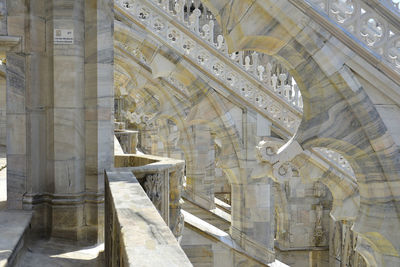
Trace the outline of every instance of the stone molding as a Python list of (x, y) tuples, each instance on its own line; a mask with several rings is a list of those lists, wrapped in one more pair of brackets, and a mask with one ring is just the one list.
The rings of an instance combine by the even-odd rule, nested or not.
[(53, 205), (70, 206), (78, 205), (87, 203), (100, 204), (104, 203), (104, 194), (100, 193), (90, 192), (84, 192), (77, 194), (63, 194), (41, 193), (30, 193), (24, 194), (23, 199), (23, 206), (30, 206), (39, 205), (45, 203)]

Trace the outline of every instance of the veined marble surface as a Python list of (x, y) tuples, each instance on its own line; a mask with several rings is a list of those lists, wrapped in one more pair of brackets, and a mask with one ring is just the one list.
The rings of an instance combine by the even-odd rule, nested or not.
[(4, 146), (0, 146), (0, 210), (2, 210), (6, 209), (7, 191), (6, 172), (7, 172), (5, 167), (6, 165), (6, 149)]

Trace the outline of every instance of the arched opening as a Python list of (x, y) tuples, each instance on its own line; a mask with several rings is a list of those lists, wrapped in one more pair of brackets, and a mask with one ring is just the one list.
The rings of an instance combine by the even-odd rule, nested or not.
[[(343, 60), (338, 64), (325, 60), (335, 53), (340, 53), (335, 46), (331, 44), (333, 38), (329, 36), (323, 36), (309, 26), (300, 22), (303, 17), (299, 11), (297, 16), (289, 16), (283, 11), (282, 7), (292, 6), (285, 3), (270, 6), (256, 3), (246, 8), (246, 14), (241, 14), (240, 24), (223, 24), (225, 28), (224, 33), (231, 49), (240, 50), (253, 49), (271, 54), (283, 61), (290, 72), (296, 79), (302, 94), (304, 106), (302, 121), (294, 139), (306, 150), (320, 146), (334, 150), (345, 156), (352, 165), (360, 191), (360, 208), (353, 229), (371, 244), (388, 264), (399, 259), (392, 258), (398, 256), (399, 246), (398, 239), (388, 233), (389, 225), (398, 227), (398, 207), (397, 194), (394, 190), (394, 181), (398, 179), (398, 168), (388, 166), (398, 166), (399, 153), (397, 149), (393, 150), (394, 144), (393, 140), (388, 134), (385, 126), (371, 101)], [(224, 13), (223, 8), (214, 1), (204, 2), (218, 17), (220, 21), (227, 22), (230, 12)], [(266, 42), (268, 38), (278, 38), (278, 34), (284, 38), (277, 49), (271, 50), (270, 45)], [(271, 21), (277, 22), (266, 33), (264, 25)], [(382, 246), (384, 239), (391, 244), (383, 249), (376, 249)], [(382, 191), (377, 192), (375, 185), (382, 186)], [(386, 201), (377, 201), (379, 193)], [(381, 229), (376, 229), (371, 225), (381, 225)], [(243, 27), (248, 27), (249, 31), (243, 31)], [(329, 44), (321, 46), (320, 42)], [(375, 234), (380, 236), (375, 239)]]

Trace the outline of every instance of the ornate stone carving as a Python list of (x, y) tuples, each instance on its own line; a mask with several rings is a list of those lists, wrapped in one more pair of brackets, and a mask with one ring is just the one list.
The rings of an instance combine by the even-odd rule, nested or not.
[(325, 197), (326, 193), (325, 187), (322, 183), (318, 182), (317, 181), (314, 185), (314, 196), (319, 197), (317, 198), (321, 198)]
[(302, 151), (300, 146), (295, 142), (290, 142), (288, 145), (284, 144), (284, 141), (279, 139), (273, 138), (267, 138), (260, 142), (256, 147), (256, 153), (258, 161), (267, 165), (255, 170), (252, 174), (253, 178), (257, 178), (261, 175), (254, 172), (260, 172), (264, 171), (266, 175), (271, 175), (272, 179), (279, 183), (283, 183), (289, 180), (293, 175), (293, 169), (296, 169), (295, 165), (293, 165), (290, 161), (292, 158)]
[(312, 149), (321, 154), (326, 159), (340, 169), (344, 171), (351, 177), (355, 177), (354, 171), (353, 170), (349, 162), (340, 154), (332, 150), (325, 148), (320, 147), (316, 147)]
[[(338, 25), (355, 39), (365, 44), (368, 48), (373, 50), (377, 55), (381, 56), (383, 61), (395, 71), (400, 74), (399, 45), (399, 37), (400, 33), (398, 28), (388, 19), (383, 16), (374, 9), (372, 4), (367, 3), (370, 1), (360, 0), (304, 0), (314, 8), (325, 13), (332, 21)], [(379, 0), (387, 8), (398, 15), (400, 14), (399, 5), (399, 1), (389, 0)]]
[[(174, 6), (168, 4), (164, 5), (157, 0), (147, 2), (137, 1), (129, 1), (128, 5), (126, 0), (118, 0), (117, 4), (156, 36), (168, 44), (180, 54), (190, 58), (211, 75), (225, 84), (233, 91), (258, 109), (272, 117), (283, 127), (291, 132), (297, 129), (301, 119), (293, 109), (302, 110), (302, 100), (300, 91), (294, 80), (282, 66), (274, 61), (267, 55), (254, 52), (246, 52), (242, 51), (228, 55), (223, 35), (214, 36), (214, 19), (200, 9), (196, 9), (185, 15), (181, 14), (185, 10), (180, 6), (183, 4), (178, 4), (178, 12)], [(169, 16), (173, 16), (172, 20), (180, 23), (180, 28), (167, 22), (163, 26), (163, 30), (159, 32), (160, 26), (160, 11)], [(195, 33), (196, 38), (187, 34), (182, 26)], [(222, 57), (215, 56), (215, 48), (219, 51)], [(276, 96), (284, 103), (277, 101)], [(175, 81), (167, 77), (165, 78), (170, 81)], [(142, 12), (134, 12), (138, 9)], [(257, 87), (254, 83), (258, 83)]]
[(267, 139), (269, 140), (264, 140), (260, 141), (258, 145), (256, 147), (257, 157), (259, 161), (266, 162), (273, 164), (277, 162), (279, 158), (278, 158), (277, 154), (280, 147), (284, 144), (283, 140), (275, 139)]
[(161, 204), (162, 198), (162, 194), (163, 176), (159, 173), (155, 173), (157, 174), (146, 175), (146, 180), (144, 184), (145, 190), (148, 196), (156, 208)]
[(292, 170), (294, 166), (289, 162), (282, 162), (284, 163), (279, 162), (273, 165), (273, 176), (281, 183), (288, 181), (293, 176), (293, 172)]
[(184, 215), (180, 212), (180, 208), (179, 210), (179, 215), (177, 217), (177, 221), (176, 219), (175, 224), (172, 231), (174, 235), (178, 240), (179, 243), (183, 234), (184, 226)]
[[(201, 13), (189, 19), (194, 11), (185, 7), (185, 2), (178, 2), (174, 5), (169, 5), (167, 0), (154, 0), (147, 2), (129, 0), (117, 0), (116, 4), (149, 30), (153, 32), (155, 36), (168, 44), (180, 54), (191, 59), (204, 69), (210, 75), (215, 77), (225, 84), (234, 92), (251, 105), (255, 106), (258, 111), (266, 115), (277, 124), (294, 134), (301, 120), (301, 115), (286, 107), (287, 104), (302, 112), (302, 100), (300, 91), (295, 82), (285, 69), (279, 64), (266, 55), (252, 51), (239, 51), (231, 54), (227, 52), (226, 44), (222, 35), (214, 36), (214, 28), (217, 27), (212, 16), (205, 10), (196, 9)], [(321, 159), (327, 162), (331, 161), (349, 175), (354, 176), (353, 172), (345, 160), (332, 161), (330, 151), (323, 151), (320, 155)], [(352, 7), (350, 2), (344, 5), (342, 1), (338, 1), (337, 5), (332, 7), (333, 12), (347, 14)], [(163, 78), (183, 93), (187, 93), (185, 86), (172, 75)], [(167, 20), (163, 26), (163, 31), (159, 32), (159, 21), (163, 21), (160, 12), (171, 17), (171, 20), (178, 22), (180, 26), (173, 25)], [(326, 0), (312, 0), (313, 4), (322, 8), (326, 7)], [(392, 48), (391, 60), (400, 62), (396, 55), (400, 53), (397, 48)], [(190, 36), (182, 27), (186, 27), (198, 37)], [(135, 10), (146, 10), (145, 16), (138, 14)], [(244, 71), (240, 71), (226, 60), (233, 62)], [(400, 47), (400, 41), (393, 43), (394, 47)], [(216, 57), (214, 49), (218, 51), (221, 56)], [(138, 116), (133, 116), (134, 120), (138, 120)], [(255, 87), (254, 82), (260, 85)], [(154, 23), (158, 25), (154, 29)], [(197, 27), (194, 23), (200, 23)]]
[(324, 232), (325, 234), (322, 224), (323, 210), (323, 206), (320, 204), (316, 206), (316, 218), (314, 234), (313, 238), (314, 240), (315, 245), (318, 246), (323, 243), (324, 239)]
[(331, 247), (330, 251), (330, 255), (336, 262), (338, 265), (340, 262), (340, 266), (344, 266), (365, 267), (367, 266), (365, 261), (359, 252), (367, 252), (364, 246), (364, 243), (357, 234), (351, 230), (352, 226), (352, 222), (346, 221), (336, 221), (334, 224), (333, 231), (330, 237), (330, 242), (329, 246)]

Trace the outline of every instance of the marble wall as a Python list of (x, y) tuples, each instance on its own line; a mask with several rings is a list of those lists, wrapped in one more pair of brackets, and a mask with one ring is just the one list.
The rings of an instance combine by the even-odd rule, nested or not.
[(5, 76), (4, 78), (0, 78), (0, 145), (6, 146), (7, 142), (6, 143), (7, 138), (6, 129), (7, 129), (6, 125), (7, 123), (6, 110), (6, 81)]

